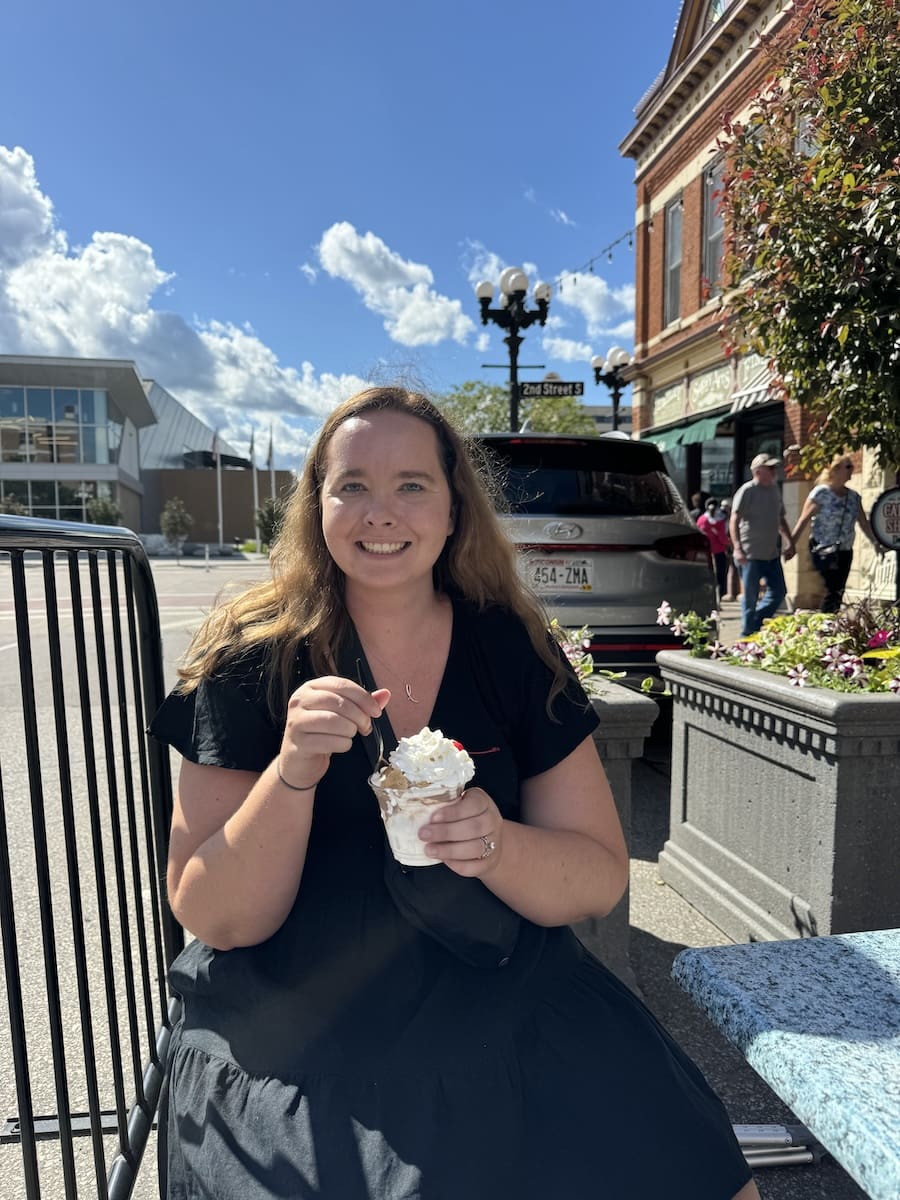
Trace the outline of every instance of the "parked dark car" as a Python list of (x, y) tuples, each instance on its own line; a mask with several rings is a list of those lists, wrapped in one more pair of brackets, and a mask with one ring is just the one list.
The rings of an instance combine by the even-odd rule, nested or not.
[(678, 645), (670, 630), (657, 625), (657, 608), (665, 599), (676, 612), (691, 610), (708, 615), (715, 607), (715, 582), (707, 538), (695, 527), (655, 445), (615, 433), (595, 437), (530, 433), (478, 435), (479, 440), (501, 475), (507, 508), (500, 514), (510, 536), (519, 548), (522, 573), (554, 618), (567, 627), (589, 626), (593, 656), (598, 666), (643, 677), (654, 664), (657, 651)]

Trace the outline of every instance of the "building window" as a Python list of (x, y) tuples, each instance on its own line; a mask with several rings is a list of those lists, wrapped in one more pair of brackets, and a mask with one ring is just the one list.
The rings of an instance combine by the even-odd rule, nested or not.
[(718, 22), (724, 14), (727, 6), (727, 0), (710, 0), (706, 12), (702, 28), (705, 32)]
[(108, 463), (117, 461), (117, 449), (121, 439), (123, 419), (104, 390), (67, 388), (2, 387), (0, 391), (0, 461), (43, 464)]
[(703, 181), (703, 296), (704, 300), (717, 296), (721, 293), (724, 221), (719, 209), (724, 166), (721, 159), (704, 172)]
[(682, 255), (682, 225), (683, 203), (680, 197), (668, 205), (665, 210), (665, 275), (664, 298), (664, 325), (668, 325), (680, 317), (681, 267)]

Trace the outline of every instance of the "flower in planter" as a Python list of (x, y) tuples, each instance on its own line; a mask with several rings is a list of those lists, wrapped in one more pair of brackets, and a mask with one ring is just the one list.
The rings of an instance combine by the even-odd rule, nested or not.
[[(597, 696), (602, 695), (601, 678), (616, 680), (625, 678), (625, 672), (617, 672), (596, 668), (590, 650), (591, 641), (588, 625), (577, 629), (568, 629), (562, 626), (557, 619), (553, 618), (550, 623), (550, 632), (562, 649), (580, 682), (588, 696)], [(658, 680), (646, 677), (641, 684), (641, 690), (646, 693), (658, 689)]]
[(891, 693), (900, 697), (900, 607), (884, 605), (865, 600), (836, 614), (800, 611), (767, 620), (759, 632), (727, 648), (713, 637), (712, 621), (693, 612), (678, 614), (664, 601), (659, 609), (659, 624), (669, 625), (694, 657), (710, 657), (724, 663), (758, 669), (784, 676), (797, 687), (821, 687), (848, 692)]

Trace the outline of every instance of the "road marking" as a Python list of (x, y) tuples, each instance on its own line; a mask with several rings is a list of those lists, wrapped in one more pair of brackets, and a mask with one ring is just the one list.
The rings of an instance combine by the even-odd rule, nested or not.
[(6, 645), (0, 646), (0, 652), (8, 650), (18, 648), (18, 642), (15, 643), (11, 643)]

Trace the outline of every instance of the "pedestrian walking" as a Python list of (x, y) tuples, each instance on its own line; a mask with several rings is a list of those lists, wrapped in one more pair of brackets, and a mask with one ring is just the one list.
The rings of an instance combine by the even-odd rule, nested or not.
[(705, 510), (697, 519), (697, 525), (707, 538), (714, 564), (717, 583), (717, 601), (721, 602), (727, 593), (727, 581), (729, 560), (728, 553), (730, 543), (727, 520), (716, 499), (712, 498), (706, 501)]
[[(272, 554), (273, 577), (213, 611), (193, 643), (176, 689), (153, 720), (152, 732), (184, 756), (174, 809), (167, 881), (172, 910), (196, 937), (172, 967), (171, 984), (183, 1000), (183, 1017), (173, 1032), (162, 1194), (170, 1200), (205, 1196), (246, 1200), (317, 1196), (321, 1200), (532, 1200), (667, 1196), (682, 1200), (759, 1200), (726, 1114), (698, 1071), (637, 998), (584, 949), (568, 925), (588, 913), (607, 914), (623, 894), (629, 856), (592, 735), (598, 721), (564, 656), (548, 635), (546, 615), (516, 575), (515, 555), (462, 440), (427, 398), (395, 388), (371, 388), (337, 406), (310, 451)], [(386, 744), (437, 726), (469, 750), (476, 774), (461, 798), (435, 812), (418, 837), (431, 866), (397, 870), (371, 788), (373, 725)], [(469, 941), (491, 942), (493, 927), (474, 928), (485, 909), (516, 936), (504, 956), (472, 965)]]
[(811, 527), (810, 552), (813, 565), (824, 582), (825, 590), (820, 611), (834, 613), (840, 608), (853, 559), (853, 547), (858, 524), (879, 555), (885, 552), (875, 536), (863, 508), (860, 495), (847, 485), (853, 471), (852, 461), (845, 453), (834, 457), (831, 463), (821, 474), (806, 500), (792, 533), (795, 542), (809, 523)]
[[(779, 534), (783, 535), (786, 544), (781, 554), (786, 562), (796, 553), (792, 534), (787, 522), (781, 494), (776, 481), (776, 471), (782, 460), (763, 453), (755, 456), (750, 464), (752, 479), (740, 487), (733, 497), (730, 530), (734, 551), (734, 560), (741, 572), (742, 592), (742, 636), (746, 637), (758, 631), (765, 620), (775, 615), (786, 595), (786, 588), (779, 550)], [(759, 597), (760, 584), (764, 579), (766, 586), (763, 596)]]

